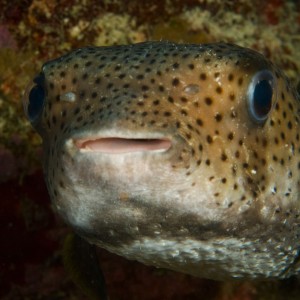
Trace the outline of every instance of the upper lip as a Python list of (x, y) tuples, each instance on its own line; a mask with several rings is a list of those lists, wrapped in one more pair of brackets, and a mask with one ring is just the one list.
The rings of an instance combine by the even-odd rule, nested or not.
[(163, 151), (167, 151), (172, 145), (171, 139), (164, 137), (155, 137), (151, 138), (147, 137), (144, 138), (140, 137), (135, 138), (129, 137), (110, 136), (98, 137), (94, 136), (96, 137), (92, 137), (73, 139), (74, 143), (78, 149), (83, 150), (103, 153), (116, 154), (124, 153), (141, 152), (157, 151), (161, 152)]

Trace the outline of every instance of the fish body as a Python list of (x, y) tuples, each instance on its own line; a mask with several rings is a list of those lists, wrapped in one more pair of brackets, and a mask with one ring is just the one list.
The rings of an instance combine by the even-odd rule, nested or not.
[(24, 95), (24, 105), (27, 116), (43, 140), (45, 177), (54, 208), (75, 231), (91, 243), (127, 258), (137, 260), (146, 264), (178, 271), (197, 276), (222, 280), (230, 278), (284, 278), (299, 273), (300, 201), (299, 197), (300, 163), (299, 120), (299, 97), (283, 73), (260, 54), (252, 50), (225, 43), (189, 45), (161, 41), (122, 46), (80, 48), (45, 64)]

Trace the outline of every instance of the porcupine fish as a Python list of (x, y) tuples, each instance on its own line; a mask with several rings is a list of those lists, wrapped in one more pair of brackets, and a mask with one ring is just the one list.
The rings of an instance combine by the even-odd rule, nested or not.
[(81, 48), (44, 64), (40, 72), (28, 88), (24, 96), (25, 112), (33, 126), (43, 139), (45, 180), (55, 209), (76, 232), (90, 243), (130, 259), (134, 259), (146, 264), (178, 271), (197, 276), (222, 280), (230, 278), (284, 278), (299, 272), (300, 201), (299, 196), (300, 169), (299, 114), (299, 96), (281, 71), (256, 51), (230, 44), (222, 43), (197, 45), (178, 44), (162, 41), (119, 46)]

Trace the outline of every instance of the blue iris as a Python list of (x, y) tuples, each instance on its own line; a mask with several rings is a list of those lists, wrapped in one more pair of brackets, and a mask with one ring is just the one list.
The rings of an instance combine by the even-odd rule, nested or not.
[(43, 109), (45, 100), (45, 91), (43, 86), (44, 84), (44, 75), (40, 73), (33, 81), (37, 84), (32, 87), (32, 88), (29, 94), (28, 99), (29, 99), (28, 104), (27, 111), (30, 121), (35, 121), (36, 119), (41, 113)]
[(248, 91), (248, 106), (250, 114), (252, 120), (258, 123), (261, 123), (266, 120), (273, 106), (274, 98), (274, 94), (275, 78), (271, 71), (266, 70), (262, 70), (255, 74), (249, 86)]

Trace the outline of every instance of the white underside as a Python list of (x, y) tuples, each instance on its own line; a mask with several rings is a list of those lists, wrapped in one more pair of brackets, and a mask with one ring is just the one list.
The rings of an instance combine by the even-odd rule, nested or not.
[[(204, 241), (189, 239), (183, 241), (167, 240), (160, 237), (154, 239), (145, 238), (134, 242), (130, 245), (126, 245), (118, 247), (105, 247), (108, 250), (132, 260), (137, 260), (145, 264), (169, 269), (190, 274), (196, 276), (222, 280), (225, 274), (229, 273), (231, 278), (239, 278), (248, 277), (250, 272), (252, 278), (267, 277), (279, 277), (286, 264), (292, 260), (292, 256), (296, 255), (296, 251), (292, 251), (288, 257), (284, 251), (274, 258), (274, 253), (271, 252), (269, 247), (261, 248), (259, 241), (250, 242), (233, 238), (219, 239)], [(272, 247), (271, 239), (268, 244)], [(282, 260), (277, 260), (279, 255)], [(100, 243), (100, 247), (104, 246)]]

